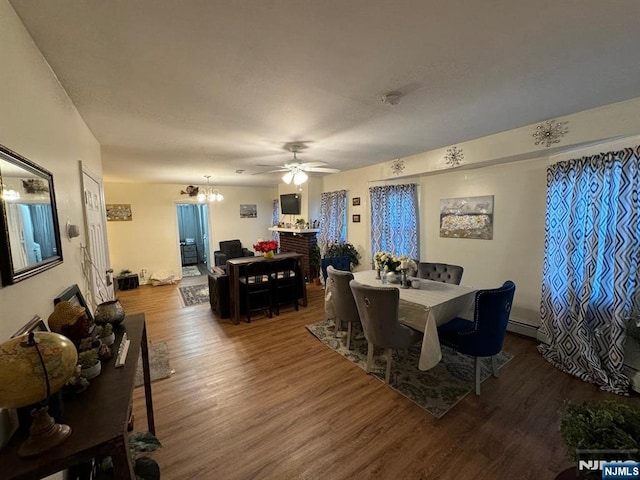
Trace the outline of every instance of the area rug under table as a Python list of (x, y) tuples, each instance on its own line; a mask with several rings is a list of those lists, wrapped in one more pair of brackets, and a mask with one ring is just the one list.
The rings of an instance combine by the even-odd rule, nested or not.
[(187, 307), (200, 304), (207, 303), (209, 300), (209, 290), (207, 284), (201, 284), (197, 285), (178, 287), (183, 306)]
[[(394, 352), (391, 373), (390, 387), (420, 406), (439, 419), (470, 392), (475, 390), (475, 367), (473, 358), (459, 353), (446, 346), (442, 346), (442, 359), (438, 365), (428, 371), (421, 371), (417, 368), (420, 351), (420, 343), (408, 349)], [(365, 370), (367, 355), (367, 343), (362, 334), (359, 326), (353, 325), (352, 350), (346, 348), (344, 338), (335, 338), (333, 322), (326, 320), (321, 322), (307, 325), (306, 328), (324, 344)], [(386, 359), (383, 349), (375, 348), (373, 376), (384, 382)], [(490, 358), (483, 359), (481, 377), (482, 381), (486, 380), (492, 373)], [(513, 358), (512, 354), (502, 351), (497, 357), (499, 369)]]
[[(170, 377), (175, 372), (170, 368), (168, 346), (166, 342), (160, 342), (158, 343), (149, 344), (148, 348), (149, 356), (150, 377), (152, 382)], [(135, 386), (137, 387), (143, 385), (144, 379), (142, 365), (142, 358), (140, 352), (138, 360), (135, 381)]]

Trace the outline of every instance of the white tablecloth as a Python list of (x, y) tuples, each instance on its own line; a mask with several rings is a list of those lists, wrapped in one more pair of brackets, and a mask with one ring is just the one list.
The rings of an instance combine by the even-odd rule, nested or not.
[(401, 323), (424, 333), (418, 368), (422, 370), (428, 370), (438, 364), (442, 357), (437, 330), (437, 326), (444, 324), (456, 317), (473, 319), (476, 288), (420, 279), (421, 289), (408, 289), (400, 288), (399, 284), (389, 284), (383, 285), (380, 280), (376, 278), (376, 271), (368, 270), (353, 273), (355, 280), (366, 285), (399, 289), (400, 297), (399, 319)]

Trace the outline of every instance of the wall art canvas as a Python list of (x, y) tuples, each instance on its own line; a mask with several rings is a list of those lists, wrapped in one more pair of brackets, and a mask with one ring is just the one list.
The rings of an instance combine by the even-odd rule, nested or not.
[(491, 240), (493, 237), (493, 221), (494, 195), (488, 196), (467, 197), (444, 199), (440, 199), (440, 237), (449, 238), (456, 238), (479, 239)]
[(256, 204), (241, 204), (240, 207), (240, 218), (257, 218), (257, 208)]
[(132, 212), (130, 204), (106, 204), (106, 213), (107, 221), (132, 221)]

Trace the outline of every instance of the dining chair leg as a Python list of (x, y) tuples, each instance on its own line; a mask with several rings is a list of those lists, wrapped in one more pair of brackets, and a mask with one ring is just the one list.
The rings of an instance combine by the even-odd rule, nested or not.
[(349, 351), (351, 349), (351, 345), (352, 327), (352, 322), (348, 322), (346, 346)]
[(390, 380), (391, 365), (392, 361), (392, 357), (393, 349), (387, 349), (386, 354), (387, 360), (385, 376), (385, 383), (389, 384)]
[(368, 343), (367, 360), (367, 361), (365, 370), (367, 374), (371, 371), (373, 364), (374, 345), (370, 342)]
[(481, 358), (479, 357), (475, 357), (475, 391), (476, 395), (480, 395), (481, 373)]
[(498, 372), (497, 357), (498, 356), (494, 355), (491, 357), (492, 367), (492, 372), (494, 377), (497, 378), (499, 377)]
[(335, 317), (334, 320), (334, 326), (335, 324), (334, 331), (334, 337), (337, 337), (341, 329), (341, 322), (338, 317)]

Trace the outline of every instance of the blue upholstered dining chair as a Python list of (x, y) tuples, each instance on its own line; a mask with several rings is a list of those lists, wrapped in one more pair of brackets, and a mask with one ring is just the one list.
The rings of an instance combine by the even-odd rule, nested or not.
[(366, 372), (370, 372), (373, 362), (373, 352), (374, 346), (385, 347), (387, 361), (385, 375), (385, 383), (390, 383), (392, 355), (394, 349), (407, 348), (421, 340), (422, 336), (419, 332), (399, 323), (398, 317), (399, 309), (399, 292), (398, 288), (375, 287), (362, 284), (355, 280), (351, 280), (349, 284), (354, 296), (363, 329), (364, 335), (368, 343), (368, 348)]
[(327, 268), (329, 265), (333, 266), (336, 270), (349, 271), (351, 270), (350, 257), (348, 256), (340, 256), (336, 257), (329, 257), (321, 259), (321, 269), (325, 286), (328, 276), (327, 272)]
[(497, 367), (496, 356), (502, 349), (503, 344), (516, 287), (512, 281), (506, 281), (501, 288), (480, 290), (476, 292), (475, 300), (474, 321), (469, 321), (458, 317), (439, 327), (438, 332), (441, 343), (449, 346), (461, 353), (475, 357), (475, 385), (476, 395), (480, 395), (481, 369), (480, 357), (491, 357), (493, 374), (497, 378)]

